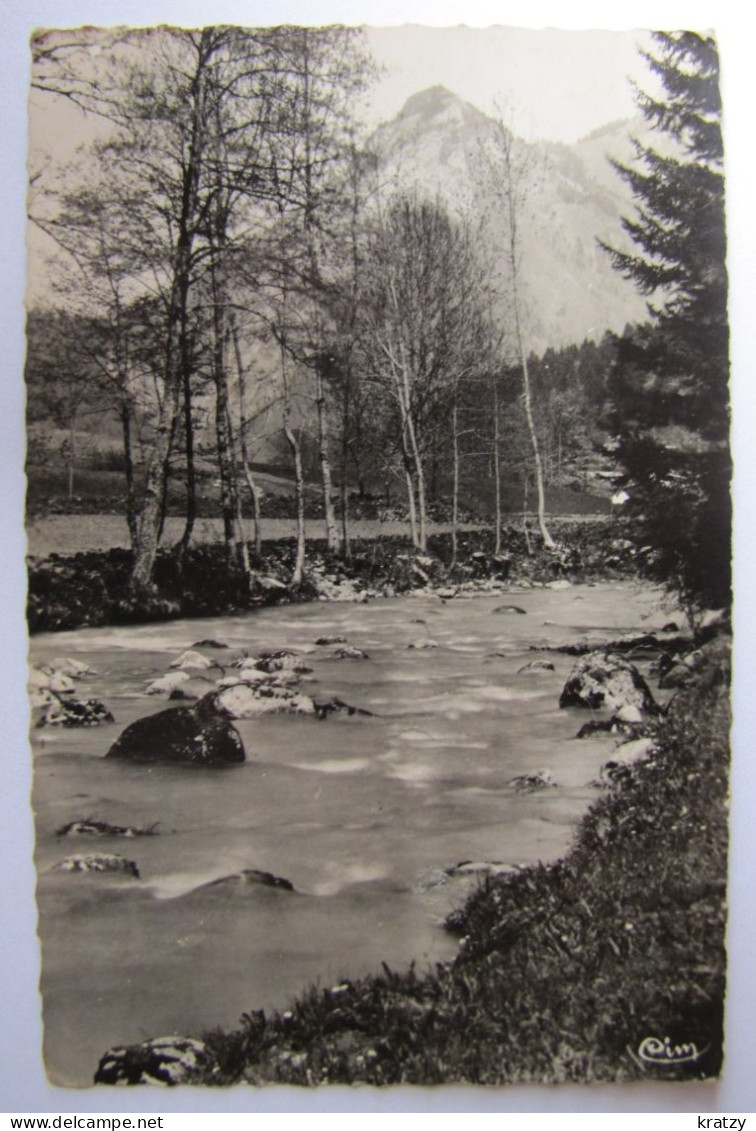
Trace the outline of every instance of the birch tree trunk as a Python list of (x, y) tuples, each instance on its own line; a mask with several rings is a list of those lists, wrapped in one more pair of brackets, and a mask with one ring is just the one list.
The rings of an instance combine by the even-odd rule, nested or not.
[[(251, 567), (247, 542), (245, 537), (241, 498), (236, 482), (236, 478), (234, 473), (234, 487), (233, 496), (235, 527), (235, 535), (236, 557), (244, 575), (249, 583), (251, 573)], [(230, 399), (226, 403), (229, 452), (232, 467), (236, 469), (237, 457), (233, 424), (230, 409)]]
[(75, 412), (70, 419), (69, 424), (68, 451), (68, 497), (70, 501), (73, 498), (74, 490), (74, 480), (76, 457)]
[(452, 410), (452, 438), (453, 474), (452, 497), (452, 529), (451, 534), (452, 550), (451, 567), (456, 566), (458, 550), (458, 510), (459, 488), (459, 446), (457, 394), (455, 389)]
[(349, 536), (349, 499), (347, 469), (349, 454), (349, 446), (351, 375), (351, 366), (344, 376), (344, 386), (342, 406), (341, 464), (340, 498), (341, 502), (341, 548), (343, 557), (348, 561), (351, 555)]
[(329, 455), (329, 433), (325, 389), (319, 364), (316, 368), (316, 401), (318, 428), (318, 453), (324, 504), (327, 546), (330, 551), (338, 552), (340, 548), (338, 530), (332, 496), (333, 490), (331, 469)]
[(232, 339), (234, 347), (238, 378), (239, 400), (239, 429), (241, 453), (244, 475), (252, 501), (254, 528), (254, 539), (255, 553), (259, 557), (261, 553), (262, 532), (261, 527), (261, 506), (260, 491), (252, 473), (247, 443), (246, 392), (245, 370), (242, 361), (238, 332), (235, 320), (232, 318), (231, 325)]
[(167, 480), (167, 464), (174, 428), (179, 406), (179, 385), (174, 381), (163, 399), (156, 431), (156, 437), (146, 481), (141, 512), (139, 518), (135, 551), (135, 560), (131, 578), (132, 586), (137, 593), (148, 591), (152, 588), (152, 578), (165, 504), (165, 492)]
[(137, 537), (137, 522), (132, 441), (131, 430), (131, 405), (126, 397), (121, 402), (119, 412), (122, 429), (125, 479), (126, 483), (126, 516), (132, 552), (135, 548)]
[(408, 509), (410, 525), (411, 539), (414, 546), (419, 549), (418, 528), (414, 478), (408, 451), (405, 449), (405, 458), (404, 462), (408, 504)]
[(522, 371), (524, 409), (533, 456), (538, 504), (538, 522), (544, 545), (548, 550), (556, 547), (547, 527), (545, 517), (545, 498), (542, 462), (539, 443), (533, 415), (532, 394), (521, 322), (520, 300), (521, 290), (519, 271), (518, 201), (516, 196), (515, 173), (513, 168), (512, 151), (513, 138), (502, 122), (498, 122), (499, 149), (504, 163), (505, 182), (504, 191), (507, 210), (508, 232), (508, 262), (512, 292), (512, 313), (514, 325), (516, 348)]
[(192, 538), (197, 513), (196, 496), (196, 479), (194, 453), (194, 432), (192, 408), (191, 363), (189, 356), (189, 349), (186, 310), (182, 310), (181, 347), (181, 360), (186, 462), (186, 506), (185, 527), (178, 548), (179, 556), (184, 560)]
[(303, 581), (306, 552), (305, 511), (305, 501), (304, 482), (300, 440), (293, 429), (291, 421), (292, 413), (291, 391), (285, 330), (282, 317), (279, 339), (283, 400), (283, 431), (291, 452), (294, 466), (296, 499), (296, 544), (295, 561), (289, 586), (294, 590), (300, 587)]
[(493, 455), (494, 463), (495, 509), (495, 533), (494, 552), (497, 556), (501, 553), (502, 545), (501, 538), (502, 534), (501, 493), (501, 462), (499, 405), (497, 376), (494, 374), (492, 385), (493, 389), (494, 431), (493, 437), (494, 447)]
[(417, 503), (418, 521), (416, 546), (423, 552), (426, 548), (427, 512), (425, 478), (423, 462), (412, 412), (412, 392), (408, 358), (404, 343), (400, 341), (399, 348), (400, 355), (399, 378), (401, 393), (400, 399), (410, 450), (414, 465), (414, 477), (417, 494)]
[(229, 338), (225, 281), (222, 276), (223, 262), (211, 265), (213, 301), (213, 374), (216, 396), (216, 412), (215, 416), (217, 453), (221, 494), (221, 509), (227, 560), (231, 565), (234, 557), (236, 511), (235, 471), (231, 453), (231, 448), (227, 358)]

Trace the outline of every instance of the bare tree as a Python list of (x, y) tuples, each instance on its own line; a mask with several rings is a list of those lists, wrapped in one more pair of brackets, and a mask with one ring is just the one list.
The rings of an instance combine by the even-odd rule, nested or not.
[(396, 411), (399, 446), (403, 462), (412, 537), (417, 548), (426, 549), (428, 517), (428, 459), (451, 443), (454, 496), (458, 497), (459, 461), (457, 414), (462, 386), (486, 361), (486, 294), (475, 242), (466, 223), (452, 220), (438, 202), (419, 201), (413, 197), (401, 196), (392, 201), (379, 223), (368, 249), (365, 271), (363, 352), (366, 374), (390, 399)]
[(514, 136), (501, 119), (497, 120), (493, 141), (493, 150), (487, 152), (486, 157), (504, 223), (505, 232), (503, 254), (514, 350), (521, 370), (523, 407), (531, 446), (537, 497), (538, 523), (544, 546), (552, 550), (555, 544), (546, 525), (544, 479), (541, 452), (534, 412), (532, 389), (528, 365), (528, 352), (523, 321), (523, 290), (520, 271), (521, 249), (520, 226), (526, 191), (526, 170), (517, 152)]

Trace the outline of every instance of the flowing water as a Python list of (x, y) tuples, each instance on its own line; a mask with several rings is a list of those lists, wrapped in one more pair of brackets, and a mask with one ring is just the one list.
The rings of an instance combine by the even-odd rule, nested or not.
[[(97, 696), (112, 709), (116, 724), (78, 730), (35, 729), (32, 737), (46, 1062), (53, 1081), (87, 1086), (106, 1047), (170, 1033), (193, 1035), (213, 1026), (233, 1027), (244, 1010), (284, 1007), (311, 982), (325, 986), (378, 969), (382, 960), (399, 969), (414, 960), (419, 971), (455, 955), (457, 943), (440, 925), (479, 879), (446, 873), (461, 861), (520, 863), (554, 860), (568, 848), (577, 819), (597, 795), (592, 780), (613, 746), (607, 737), (573, 740), (586, 713), (558, 710), (558, 695), (574, 660), (550, 653), (556, 671), (519, 671), (533, 656), (531, 645), (558, 645), (588, 634), (601, 637), (658, 627), (669, 617), (655, 592), (626, 583), (506, 592), (444, 602), (433, 596), (350, 604), (315, 604), (258, 611), (251, 615), (43, 635), (32, 639), (31, 661), (48, 665), (58, 656), (84, 660), (98, 673), (77, 682), (77, 697)], [(374, 717), (270, 717), (236, 722), (248, 755), (245, 764), (226, 768), (134, 765), (102, 758), (125, 725), (166, 705), (143, 691), (185, 648), (206, 637), (224, 641), (232, 652), (214, 651), (213, 658), (277, 647), (306, 647), (313, 672), (301, 690), (341, 699), (374, 712)], [(54, 872), (62, 858), (80, 852), (116, 852), (136, 862), (141, 877)], [(157, 835), (130, 839), (57, 837), (56, 829), (86, 816), (121, 825), (157, 825)], [(237, 884), (204, 885), (249, 867), (291, 880), (295, 891)], [(335, 661), (330, 647), (313, 647), (322, 634), (340, 634), (369, 654), (369, 660)], [(511, 785), (514, 776), (548, 767), (558, 785), (527, 795)], [(514, 602), (526, 615), (493, 611)], [(408, 649), (431, 638), (438, 647)]]

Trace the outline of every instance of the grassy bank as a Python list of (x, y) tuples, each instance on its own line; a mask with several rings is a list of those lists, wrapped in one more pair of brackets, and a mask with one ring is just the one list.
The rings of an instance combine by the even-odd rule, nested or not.
[(248, 1012), (235, 1032), (212, 1032), (205, 1037), (212, 1060), (198, 1081), (206, 1084), (257, 1083), (500, 1083), (705, 1078), (717, 1074), (722, 1062), (729, 710), (729, 638), (722, 636), (707, 645), (695, 686), (679, 691), (656, 726), (654, 750), (647, 759), (614, 771), (613, 781), (579, 825), (572, 851), (560, 862), (487, 880), (446, 926), (460, 935), (459, 958), (428, 972), (383, 970), (381, 974), (306, 992), (285, 1013)]
[(458, 559), (453, 566), (450, 534), (430, 536), (427, 553), (419, 555), (405, 536), (353, 540), (349, 560), (328, 551), (323, 541), (309, 541), (306, 577), (296, 591), (287, 585), (294, 566), (294, 543), (290, 538), (265, 543), (260, 557), (251, 552), (252, 578), (230, 568), (222, 545), (205, 543), (192, 546), (182, 566), (169, 550), (159, 551), (155, 572), (155, 595), (135, 600), (128, 590), (133, 559), (130, 550), (115, 549), (29, 559), (28, 620), (31, 632), (64, 630), (80, 627), (229, 614), (267, 605), (311, 600), (333, 594), (333, 586), (347, 586), (352, 597), (392, 595), (434, 584), (457, 585), (493, 578), (517, 582), (547, 582), (563, 576), (577, 581), (608, 576), (627, 576), (635, 572), (636, 562), (622, 521), (562, 522), (558, 528), (559, 552), (544, 553), (537, 538), (528, 539), (520, 525), (504, 528), (502, 553), (494, 556), (493, 533), (489, 529), (460, 533)]
[[(68, 467), (55, 453), (40, 461), (27, 463), (27, 510), (30, 518), (51, 515), (126, 515), (126, 498), (122, 456), (116, 451), (96, 458), (92, 453), (84, 465), (76, 468), (72, 486)], [(293, 469), (285, 465), (253, 463), (251, 468), (264, 497), (263, 508), (264, 520), (297, 517)], [(612, 511), (607, 494), (594, 494), (579, 484), (569, 487), (548, 484), (546, 488), (546, 508), (552, 516), (576, 514), (606, 515)], [(398, 498), (389, 497), (375, 484), (362, 494), (351, 484), (349, 494), (349, 514), (351, 519), (377, 519), (383, 511), (407, 519), (406, 502), (401, 493)], [(201, 460), (196, 472), (196, 514), (200, 518), (217, 516), (222, 511), (217, 469)], [(460, 513), (466, 512), (471, 522), (494, 513), (493, 483), (477, 479), (466, 491), (463, 486)], [(187, 507), (185, 483), (171, 476), (167, 485), (166, 514), (184, 519)], [(316, 471), (305, 483), (307, 519), (322, 518), (324, 512), (322, 486)], [(502, 483), (500, 501), (503, 512), (520, 513), (523, 507), (523, 484), (516, 479)], [(430, 521), (449, 521), (451, 516), (451, 496), (446, 484), (444, 498), (429, 501)], [(144, 488), (144, 471), (137, 468), (135, 487), (137, 499)], [(245, 497), (242, 505), (245, 518), (252, 518), (251, 501)], [(33, 437), (29, 453), (40, 456), (33, 444), (40, 442), (39, 437)]]

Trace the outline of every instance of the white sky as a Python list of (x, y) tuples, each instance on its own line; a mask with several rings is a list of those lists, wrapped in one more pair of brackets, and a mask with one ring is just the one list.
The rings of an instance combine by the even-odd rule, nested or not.
[(394, 116), (413, 92), (441, 83), (488, 114), (493, 111), (495, 100), (506, 110), (515, 132), (528, 140), (544, 139), (573, 142), (600, 125), (634, 115), (635, 107), (628, 76), (648, 86), (651, 78), (648, 69), (637, 48), (650, 46), (650, 36), (644, 31), (537, 30), (496, 26), (485, 28), (458, 27), (436, 28), (417, 26), (367, 29), (368, 45), (385, 70), (373, 91), (371, 117), (375, 120)]
[[(653, 79), (637, 48), (652, 46), (647, 31), (538, 30), (497, 26), (487, 28), (410, 26), (366, 28), (367, 45), (379, 66), (379, 76), (367, 96), (366, 115), (371, 126), (396, 115), (413, 93), (440, 83), (488, 114), (499, 105), (517, 134), (527, 139), (573, 142), (599, 126), (618, 119), (631, 117), (636, 111), (629, 79), (630, 75), (646, 90)], [(32, 147), (68, 160), (72, 146), (89, 135), (94, 123), (85, 124), (79, 112), (69, 103), (38, 94), (32, 104), (43, 108), (44, 116), (34, 115)]]

